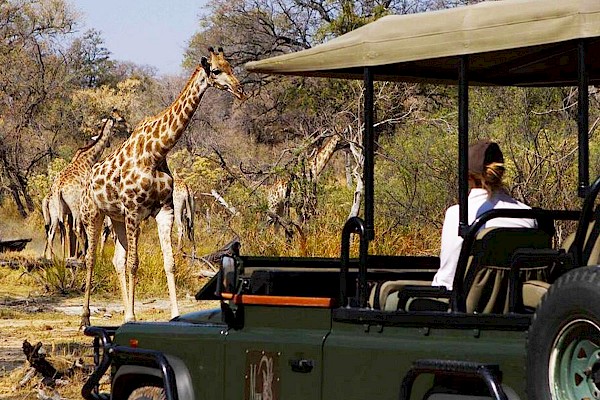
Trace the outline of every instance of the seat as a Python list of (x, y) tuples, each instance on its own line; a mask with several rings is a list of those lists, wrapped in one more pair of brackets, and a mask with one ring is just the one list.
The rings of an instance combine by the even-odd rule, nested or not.
[(520, 300), (527, 298), (527, 306), (536, 302), (536, 294), (543, 290), (548, 279), (551, 264), (545, 259), (539, 262), (531, 260), (519, 269), (516, 277), (511, 277), (511, 269), (514, 255), (520, 253), (525, 254), (536, 251), (552, 249), (552, 236), (547, 230), (532, 228), (493, 227), (479, 230), (476, 235), (469, 249), (464, 247), (461, 259), (467, 257), (466, 266), (462, 271), (458, 270), (454, 285), (455, 290), (442, 298), (436, 298), (428, 288), (422, 288), (423, 293), (419, 294), (420, 289), (416, 286), (409, 286), (404, 289), (408, 294), (400, 292), (398, 307), (411, 311), (436, 310), (448, 309), (448, 297), (454, 300), (455, 309), (473, 313), (508, 313), (510, 308), (510, 279), (517, 279), (521, 282), (525, 282), (524, 286), (530, 287), (526, 296), (521, 293), (515, 294)]
[[(509, 309), (509, 277), (514, 255), (517, 251), (526, 252), (530, 250), (550, 249), (552, 245), (552, 238), (546, 230), (531, 228), (508, 228), (497, 227), (493, 228), (484, 228), (477, 233), (465, 272), (464, 289), (466, 294), (466, 313), (507, 313)], [(544, 259), (541, 263), (533, 262), (529, 263), (520, 269), (517, 278), (522, 282), (548, 282), (550, 266)], [(527, 296), (529, 302), (532, 296)]]
[(409, 285), (416, 285), (427, 286), (431, 285), (431, 281), (400, 280), (396, 280), (394, 281), (385, 281), (376, 283), (371, 290), (369, 300), (369, 304), (373, 309), (390, 310), (396, 310), (397, 308), (398, 298), (397, 293), (405, 287)]
[[(583, 245), (582, 252), (583, 265), (591, 266), (600, 264), (600, 224), (596, 223), (600, 217), (600, 207), (597, 207), (593, 214), (592, 222), (589, 222)], [(526, 308), (535, 309), (543, 296), (551, 286), (548, 282), (533, 280), (524, 282), (522, 290), (522, 294), (523, 306)], [(576, 232), (572, 232), (562, 243), (561, 248), (567, 253), (575, 254), (575, 250), (573, 246), (576, 238)], [(553, 281), (556, 277), (560, 275), (562, 271), (550, 271), (551, 276), (550, 281)]]

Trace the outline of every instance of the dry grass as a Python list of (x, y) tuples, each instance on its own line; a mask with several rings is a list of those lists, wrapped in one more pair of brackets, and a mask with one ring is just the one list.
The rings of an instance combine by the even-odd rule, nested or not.
[[(36, 376), (24, 385), (18, 385), (29, 370), (29, 366), (21, 349), (24, 339), (34, 345), (38, 342), (42, 342), (49, 362), (59, 370), (65, 370), (80, 358), (87, 371), (77, 370), (74, 376), (66, 380), (67, 384), (57, 387), (58, 394), (65, 399), (81, 399), (80, 391), (93, 365), (91, 338), (85, 336), (79, 328), (81, 303), (81, 297), (42, 296), (36, 297), (30, 296), (27, 300), (8, 299), (4, 297), (0, 317), (0, 330), (2, 334), (0, 341), (0, 399), (37, 399), (37, 393), (40, 388), (41, 377)], [(92, 308), (98, 311), (92, 317), (92, 324), (113, 326), (122, 323), (122, 307), (119, 301), (112, 298), (97, 296), (92, 299)], [(168, 302), (153, 298), (140, 299), (136, 305), (136, 313), (139, 321), (164, 321), (169, 319)], [(178, 302), (182, 313), (216, 306), (217, 302), (198, 302), (185, 297)], [(51, 395), (52, 391), (46, 390), (45, 395)], [(106, 319), (107, 313), (113, 317)], [(0, 273), (5, 272), (3, 267)]]

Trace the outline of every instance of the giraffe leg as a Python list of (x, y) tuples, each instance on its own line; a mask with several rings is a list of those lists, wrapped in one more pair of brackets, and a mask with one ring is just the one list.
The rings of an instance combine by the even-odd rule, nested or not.
[(70, 214), (68, 214), (67, 219), (68, 222), (66, 228), (66, 253), (69, 258), (73, 258), (76, 257), (77, 242), (76, 223), (73, 216)]
[(87, 238), (89, 239), (88, 245), (89, 245), (85, 255), (86, 275), (86, 280), (84, 300), (82, 315), (81, 326), (90, 326), (90, 297), (93, 272), (96, 260), (96, 249), (103, 216), (98, 211), (94, 211), (90, 215), (85, 215), (83, 221), (86, 231)]
[(132, 309), (128, 309), (129, 299), (126, 275), (126, 262), (128, 243), (125, 225), (124, 222), (114, 221), (112, 223), (112, 229), (116, 236), (114, 251), (112, 262), (118, 277), (123, 304), (125, 308), (124, 318), (126, 322), (135, 320)]
[(76, 212), (72, 212), (73, 219), (74, 239), (74, 245), (72, 254), (75, 259), (80, 259), (83, 255), (87, 246), (86, 239), (85, 231), (81, 220), (81, 216), (79, 210), (74, 211)]
[(47, 233), (46, 248), (44, 252), (44, 256), (49, 259), (52, 259), (54, 256), (54, 252), (53, 245), (56, 232), (58, 228), (58, 216), (52, 216), (50, 222)]
[(60, 191), (57, 195), (57, 203), (59, 219), (59, 222), (62, 228), (61, 231), (61, 242), (63, 253), (63, 260), (70, 256), (70, 248), (72, 232), (72, 217), (69, 211), (67, 206), (62, 197)]
[(77, 260), (81, 259), (84, 255), (86, 251), (87, 245), (87, 238), (83, 227), (81, 222), (78, 217), (75, 227), (76, 227), (75, 231), (76, 237), (76, 247), (75, 256)]
[(175, 317), (179, 315), (176, 292), (175, 278), (174, 274), (175, 266), (171, 240), (171, 236), (173, 221), (173, 210), (172, 206), (165, 205), (159, 212), (156, 217), (156, 219), (163, 258), (165, 272), (166, 274), (171, 306), (171, 318)]
[(140, 230), (139, 225), (140, 223), (137, 216), (129, 215), (125, 217), (125, 226), (127, 242), (126, 263), (126, 270), (128, 278), (127, 294), (127, 302), (125, 306), (125, 321), (135, 321), (135, 310), (134, 306), (135, 300), (135, 287), (137, 283), (137, 270), (139, 265), (138, 250), (138, 242)]

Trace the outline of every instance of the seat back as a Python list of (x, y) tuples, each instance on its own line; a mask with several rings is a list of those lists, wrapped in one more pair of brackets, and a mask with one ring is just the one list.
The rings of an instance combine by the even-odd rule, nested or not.
[[(466, 300), (466, 311), (470, 313), (507, 313), (509, 304), (508, 289), (509, 274), (512, 262), (513, 256), (517, 250), (532, 249), (547, 249), (552, 247), (552, 237), (547, 231), (535, 228), (510, 228), (497, 227), (493, 228), (485, 228), (479, 231), (473, 243), (472, 248), (465, 271), (463, 288)], [(549, 265), (532, 265), (520, 270), (519, 277), (522, 281), (535, 280), (546, 281), (549, 273)]]
[[(590, 266), (600, 264), (600, 223), (598, 223), (598, 219), (600, 216), (600, 208), (595, 211), (593, 220), (588, 225), (588, 227), (584, 241), (582, 251), (582, 265)], [(574, 248), (576, 232), (573, 232), (562, 242), (561, 247), (568, 252), (575, 252)]]

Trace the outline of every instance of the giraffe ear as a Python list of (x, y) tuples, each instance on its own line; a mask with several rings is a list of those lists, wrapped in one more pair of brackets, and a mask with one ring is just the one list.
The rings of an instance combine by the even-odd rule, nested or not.
[(204, 69), (206, 74), (209, 75), (210, 73), (211, 68), (207, 58), (206, 57), (202, 57), (201, 60), (201, 64), (203, 68)]

